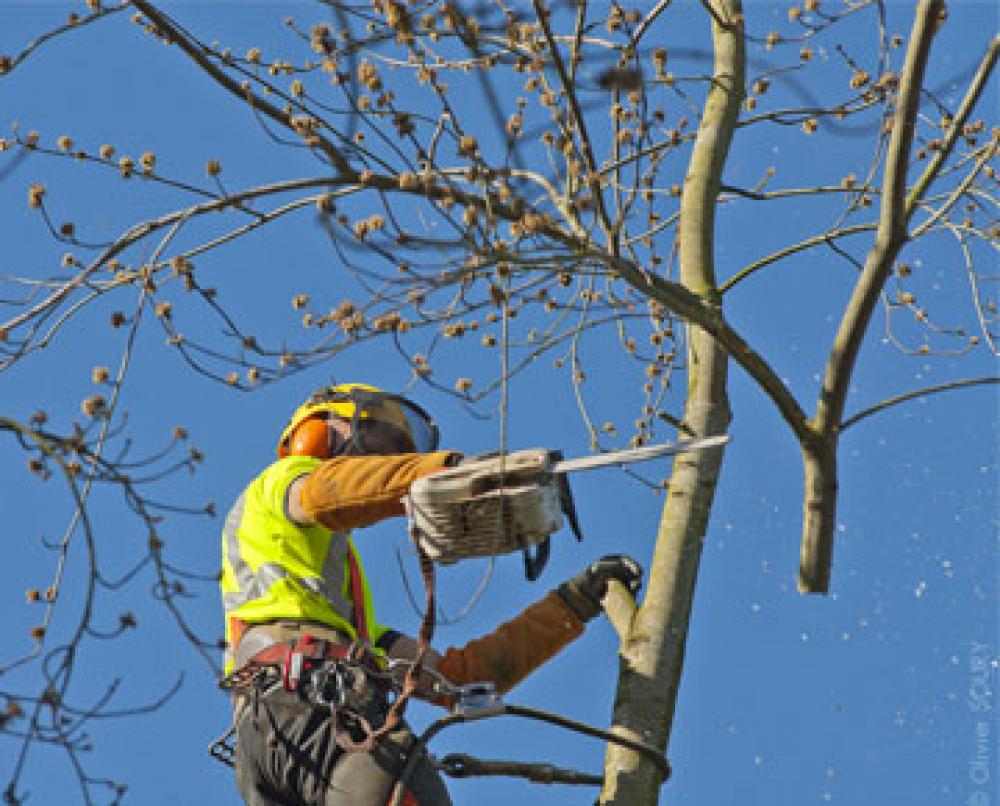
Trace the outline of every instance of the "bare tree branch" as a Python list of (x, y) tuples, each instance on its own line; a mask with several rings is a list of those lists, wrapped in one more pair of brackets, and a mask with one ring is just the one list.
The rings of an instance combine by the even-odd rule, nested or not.
[(626, 588), (616, 580), (609, 580), (608, 589), (604, 598), (602, 605), (608, 618), (616, 632), (623, 645), (629, 638), (637, 611), (635, 600)]
[(1000, 383), (1000, 378), (994, 377), (985, 377), (947, 382), (894, 396), (864, 409), (848, 418), (840, 426), (838, 432), (842, 433), (860, 421), (872, 415), (899, 404), (923, 397), (948, 391), (976, 386)]
[(901, 78), (886, 161), (880, 216), (875, 242), (846, 308), (831, 349), (812, 426), (817, 437), (803, 445), (805, 489), (799, 588), (801, 592), (824, 593), (828, 590), (835, 521), (837, 489), (836, 478), (838, 431), (854, 365), (876, 304), (890, 273), (895, 258), (906, 239), (906, 175), (930, 46), (944, 10), (943, 0), (922, 0), (917, 8)]
[[(132, 0), (132, 4), (146, 15), (169, 41), (176, 44), (211, 77), (233, 95), (249, 102), (254, 108), (290, 130), (294, 130), (290, 113), (282, 110), (252, 92), (249, 88), (245, 88), (219, 69), (207, 58), (198, 44), (166, 14), (146, 0)], [(345, 156), (327, 139), (317, 135), (317, 145), (328, 158), (342, 180), (350, 181), (357, 176)]]
[(942, 143), (934, 152), (934, 156), (908, 194), (905, 201), (905, 217), (908, 222), (930, 186), (938, 175), (964, 129), (966, 123), (987, 85), (1000, 53), (1000, 36), (995, 36), (986, 51), (955, 115), (952, 119)]

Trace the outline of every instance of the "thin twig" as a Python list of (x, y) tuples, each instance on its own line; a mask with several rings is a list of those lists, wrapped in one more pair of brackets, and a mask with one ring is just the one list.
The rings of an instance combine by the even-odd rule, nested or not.
[(889, 398), (865, 409), (848, 418), (840, 424), (838, 431), (842, 433), (858, 422), (874, 414), (904, 402), (947, 391), (981, 385), (1000, 383), (1000, 377), (981, 377), (949, 382), (916, 390)]

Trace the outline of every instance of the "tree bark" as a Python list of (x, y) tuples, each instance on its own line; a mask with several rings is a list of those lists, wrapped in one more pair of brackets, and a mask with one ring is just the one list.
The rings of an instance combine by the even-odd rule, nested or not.
[[(658, 531), (645, 599), (622, 646), (613, 731), (666, 750), (672, 725), (698, 566), (722, 460), (722, 449), (716, 449), (677, 457)], [(741, 0), (714, 0), (706, 5), (711, 16), (715, 58), (712, 87), (708, 92), (682, 195), (679, 237), (681, 284), (712, 306), (721, 307), (715, 276), (713, 251), (715, 210), (721, 177), (743, 95), (745, 57)], [(700, 327), (688, 326), (688, 388), (684, 420), (693, 433), (704, 436), (724, 433), (731, 419), (726, 388), (728, 360), (725, 351), (711, 335)], [(655, 766), (641, 755), (616, 745), (608, 746), (601, 803), (634, 806), (657, 803), (662, 782)]]

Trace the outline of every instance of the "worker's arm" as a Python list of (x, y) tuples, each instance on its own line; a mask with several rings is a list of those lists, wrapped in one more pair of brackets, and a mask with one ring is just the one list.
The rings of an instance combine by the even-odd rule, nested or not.
[[(424, 669), (432, 670), (456, 685), (491, 682), (500, 693), (505, 693), (583, 632), (584, 623), (555, 590), (486, 636), (470, 642), (463, 647), (447, 649), (443, 655), (431, 648), (426, 650), (422, 663)], [(378, 642), (390, 659), (414, 660), (420, 644), (413, 638), (397, 632)], [(418, 694), (443, 705), (450, 704), (450, 699), (435, 689), (436, 675), (426, 673), (419, 682)], [(406, 672), (405, 668), (397, 670), (397, 683), (402, 683)]]
[(500, 694), (507, 692), (581, 634), (585, 623), (601, 613), (601, 602), (610, 579), (618, 579), (634, 594), (641, 584), (642, 567), (632, 558), (615, 555), (602, 558), (487, 636), (470, 642), (461, 648), (450, 648), (444, 652), (435, 669), (454, 684), (492, 682)]
[(287, 497), (288, 516), (298, 524), (318, 524), (337, 533), (363, 527), (389, 517), (405, 514), (402, 500), (415, 480), (454, 464), (459, 455), (445, 450), (432, 453), (367, 456), (343, 456), (326, 460), (310, 473), (295, 480), (289, 487)]
[[(390, 658), (408, 660), (414, 660), (418, 654), (419, 646), (418, 640), (410, 636), (390, 630), (386, 640), (378, 642), (385, 648), (386, 653)], [(433, 667), (438, 663), (441, 657), (439, 653), (429, 646), (424, 655), (424, 664)]]
[[(412, 661), (416, 659), (419, 649), (419, 643), (417, 639), (393, 630), (389, 630), (375, 644), (385, 651), (387, 657), (393, 660), (399, 660)], [(436, 667), (441, 658), (440, 654), (429, 646), (423, 656), (422, 663), (423, 667), (432, 669)], [(430, 696), (434, 688), (434, 678), (430, 675), (424, 674), (418, 686), (418, 695), (423, 696)], [(393, 673), (396, 683), (402, 685), (409, 670), (409, 664), (398, 668), (394, 668)]]

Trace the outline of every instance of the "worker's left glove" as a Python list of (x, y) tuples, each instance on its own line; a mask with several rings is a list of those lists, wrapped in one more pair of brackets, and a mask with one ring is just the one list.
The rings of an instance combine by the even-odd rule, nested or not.
[(634, 596), (641, 587), (643, 572), (641, 565), (634, 559), (625, 555), (608, 555), (591, 564), (581, 573), (559, 586), (557, 592), (582, 621), (587, 621), (597, 616), (601, 611), (601, 601), (606, 594), (609, 580), (614, 579), (622, 583)]

